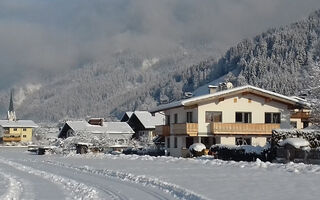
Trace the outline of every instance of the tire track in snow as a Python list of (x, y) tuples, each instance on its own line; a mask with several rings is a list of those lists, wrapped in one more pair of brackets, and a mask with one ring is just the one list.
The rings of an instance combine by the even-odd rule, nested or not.
[[(151, 178), (141, 175), (134, 175), (130, 173), (116, 171), (112, 170), (104, 169), (95, 169), (87, 166), (81, 167), (76, 167), (69, 165), (64, 164), (64, 163), (48, 161), (41, 161), (54, 165), (64, 167), (72, 169), (79, 171), (84, 172), (100, 175), (107, 177), (109, 177), (119, 179), (123, 181), (131, 182), (141, 184), (145, 186), (149, 186), (161, 189), (163, 191), (172, 194), (175, 198), (185, 200), (208, 200), (208, 198), (204, 197), (201, 195), (197, 194), (194, 192), (174, 184), (159, 180), (159, 179), (155, 178)], [(160, 198), (158, 199), (162, 199), (164, 198)]]
[[(118, 192), (114, 189), (111, 187), (110, 187), (107, 189), (101, 185), (93, 184), (93, 188), (94, 187), (104, 192), (114, 199), (117, 200), (128, 200), (133, 198), (129, 198), (122, 194)], [(138, 186), (134, 184), (130, 184), (130, 187), (134, 188), (143, 192), (150, 195), (151, 196), (155, 198), (153, 199), (166, 200), (171, 200), (166, 197), (168, 196), (163, 195), (148, 189), (149, 188), (142, 187), (138, 187)], [(82, 173), (91, 174), (91, 175), (93, 174), (85, 171), (82, 171), (63, 165), (56, 164), (50, 161), (40, 161), (44, 164), (50, 165), (67, 169), (74, 171), (77, 171)], [(24, 159), (23, 162), (29, 163), (27, 162), (39, 163), (34, 160)], [(108, 177), (99, 175), (99, 177), (112, 178), (114, 179), (114, 177)]]
[[(68, 192), (70, 192), (65, 194), (69, 194), (67, 198), (68, 199), (85, 199), (96, 200), (100, 199), (95, 188), (91, 187), (88, 186), (82, 183), (77, 182), (77, 181), (53, 174), (48, 172), (35, 169), (18, 163), (0, 158), (0, 162), (4, 164), (8, 165), (18, 170), (31, 174), (41, 177), (48, 180), (52, 182), (63, 186)], [(11, 191), (15, 191), (16, 188)], [(9, 198), (10, 200), (15, 198)], [(19, 196), (22, 193), (20, 192)], [(12, 181), (14, 181), (13, 178)]]
[(4, 178), (8, 180), (8, 188), (6, 192), (2, 195), (1, 194), (0, 199), (5, 200), (19, 200), (21, 195), (23, 191), (23, 188), (21, 183), (15, 176), (9, 175), (5, 173), (2, 171), (0, 171), (0, 173)]

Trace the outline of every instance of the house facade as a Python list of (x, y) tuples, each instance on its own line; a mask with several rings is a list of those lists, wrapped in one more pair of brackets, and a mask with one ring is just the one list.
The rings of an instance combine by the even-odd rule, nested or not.
[[(215, 88), (210, 88), (210, 94), (204, 95), (162, 105), (161, 105), (150, 112), (162, 112), (166, 117), (166, 125), (156, 127), (156, 133), (165, 136), (165, 145), (171, 156), (185, 156), (188, 152), (188, 147), (194, 143), (200, 142), (206, 145), (207, 148), (214, 144), (237, 145), (243, 145), (264, 146), (271, 135), (273, 129), (286, 128), (291, 128), (293, 120), (299, 127), (303, 126), (301, 119), (297, 118), (297, 114), (306, 115), (306, 111), (308, 111), (308, 107), (306, 103), (295, 98), (289, 97), (248, 85), (216, 92)], [(296, 118), (292, 119), (293, 114)]]
[(5, 120), (0, 120), (0, 126), (2, 130), (3, 136), (2, 138), (3, 142), (31, 142), (32, 140), (33, 133), (33, 129), (38, 127), (39, 126), (32, 121), (30, 120), (19, 120), (15, 121)]

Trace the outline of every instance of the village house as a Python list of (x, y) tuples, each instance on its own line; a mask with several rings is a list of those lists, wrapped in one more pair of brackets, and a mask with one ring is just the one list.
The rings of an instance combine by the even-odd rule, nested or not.
[(152, 141), (156, 135), (155, 134), (155, 127), (159, 125), (164, 125), (165, 123), (165, 117), (164, 115), (160, 113), (156, 113), (152, 114), (150, 112), (146, 111), (136, 111), (132, 113), (126, 112), (122, 118), (122, 120), (126, 118), (127, 115), (130, 115), (130, 118), (126, 121), (133, 130), (135, 132), (134, 137), (134, 138), (143, 140), (146, 142), (152, 142)]
[(13, 101), (13, 91), (11, 91), (9, 109), (7, 113), (7, 119), (5, 120), (0, 120), (0, 124), (2, 136), (2, 141), (5, 142), (31, 142), (33, 137), (33, 128), (37, 128), (39, 126), (36, 124), (31, 120), (19, 120), (16, 118), (16, 114), (14, 110)]
[(89, 119), (87, 123), (87, 121), (69, 121), (65, 122), (58, 135), (58, 138), (66, 138), (71, 137), (76, 135), (76, 133), (95, 134), (99, 135), (100, 134), (107, 134), (105, 135), (109, 137), (122, 138), (131, 138), (134, 133), (134, 132), (129, 125), (125, 122), (104, 122), (103, 119), (98, 118), (100, 119), (95, 118), (97, 119)]
[(216, 86), (209, 86), (209, 94), (185, 99), (167, 104), (160, 105), (150, 112), (162, 112), (166, 117), (166, 125), (156, 126), (156, 133), (165, 137), (165, 145), (171, 156), (186, 156), (188, 152), (188, 147), (194, 143), (203, 143), (207, 149), (214, 144), (237, 145), (243, 145), (264, 146), (270, 138), (273, 129), (286, 128), (292, 128), (292, 124), (297, 128), (301, 128), (308, 125), (309, 108), (307, 103), (301, 99), (293, 97), (286, 96), (259, 88), (249, 85), (218, 91)]

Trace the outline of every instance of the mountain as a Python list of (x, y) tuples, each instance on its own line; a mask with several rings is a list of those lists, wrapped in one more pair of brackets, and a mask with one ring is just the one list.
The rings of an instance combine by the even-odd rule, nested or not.
[(96, 62), (88, 64), (79, 69), (72, 70), (43, 84), (38, 90), (29, 93), (23, 100), (17, 110), (18, 117), (33, 119), (37, 121), (55, 121), (67, 118), (83, 118), (87, 116), (104, 117), (108, 119), (114, 119), (121, 116), (122, 112), (137, 109), (147, 109), (154, 106), (162, 100), (171, 101), (183, 98), (183, 93), (196, 90), (195, 94), (200, 93), (198, 87), (206, 88), (207, 84), (218, 79), (230, 81), (236, 85), (250, 84), (287, 95), (296, 95), (302, 90), (308, 88), (310, 84), (309, 80), (315, 68), (319, 68), (320, 56), (320, 9), (303, 20), (283, 27), (271, 29), (253, 38), (244, 40), (228, 50), (220, 59), (215, 59), (215, 56), (208, 56), (213, 52), (205, 48), (191, 49), (179, 48), (163, 56), (148, 58), (130, 51), (119, 52), (115, 54), (112, 63)]

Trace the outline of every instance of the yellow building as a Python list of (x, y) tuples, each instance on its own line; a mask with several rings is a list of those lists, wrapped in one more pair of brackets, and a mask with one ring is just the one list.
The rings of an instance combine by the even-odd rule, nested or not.
[(32, 141), (32, 136), (33, 128), (35, 128), (39, 126), (36, 124), (31, 120), (17, 120), (13, 104), (13, 91), (11, 91), (9, 107), (7, 115), (7, 120), (0, 120), (0, 126), (2, 130), (0, 132), (0, 139), (2, 136), (2, 141), (5, 142), (28, 142)]
[(35, 128), (39, 126), (36, 124), (31, 120), (19, 120), (15, 121), (5, 120), (0, 120), (0, 126), (2, 130), (3, 139), (2, 137), (3, 142), (28, 142), (32, 141), (33, 128)]

